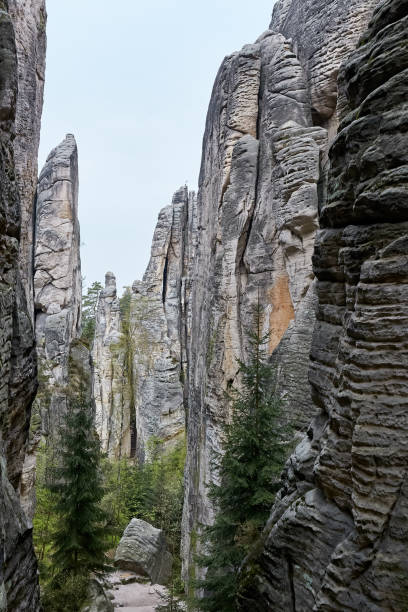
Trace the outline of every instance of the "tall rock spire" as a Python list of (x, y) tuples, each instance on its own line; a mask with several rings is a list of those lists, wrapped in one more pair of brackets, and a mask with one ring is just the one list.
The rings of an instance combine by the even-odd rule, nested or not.
[(32, 521), (35, 504), (35, 479), (36, 449), (43, 433), (55, 437), (66, 410), (67, 402), (67, 387), (69, 380), (70, 354), (72, 343), (80, 335), (82, 295), (80, 252), (80, 234), (78, 216), (78, 153), (74, 135), (68, 134), (62, 143), (52, 150), (39, 177), (36, 202), (34, 260), (34, 288), (35, 330), (40, 378), (47, 383), (49, 398), (45, 403), (40, 397), (33, 407), (39, 412), (36, 419), (40, 424), (36, 430), (32, 428), (25, 461), (20, 491), (22, 503), (28, 518)]
[(106, 276), (105, 288), (100, 294), (96, 318), (95, 337), (92, 352), (94, 371), (93, 389), (96, 406), (96, 426), (105, 452), (114, 457), (136, 457), (143, 461), (148, 453), (148, 440), (153, 437), (160, 438), (167, 447), (181, 439), (185, 431), (185, 418), (184, 399), (188, 360), (186, 342), (191, 326), (190, 296), (191, 292), (191, 272), (196, 240), (196, 197), (183, 186), (175, 193), (171, 204), (160, 212), (152, 243), (151, 257), (142, 281), (135, 281), (118, 302), (115, 277), (110, 271)]
[(38, 185), (36, 213), (34, 271), (34, 298), (37, 348), (40, 364), (50, 377), (50, 383), (55, 386), (55, 392), (49, 408), (48, 419), (51, 429), (58, 424), (65, 401), (63, 388), (67, 381), (69, 351), (72, 340), (80, 335), (82, 291), (80, 252), (80, 234), (78, 216), (78, 154), (75, 139), (72, 134), (68, 134), (62, 143), (51, 151), (39, 178)]

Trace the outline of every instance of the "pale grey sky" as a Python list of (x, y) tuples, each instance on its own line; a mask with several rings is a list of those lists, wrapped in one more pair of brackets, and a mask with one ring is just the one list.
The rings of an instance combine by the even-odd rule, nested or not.
[(117, 275), (119, 289), (142, 277), (150, 255), (151, 241), (159, 210), (170, 203), (173, 192), (186, 181), (191, 189), (197, 185), (205, 120), (213, 82), (223, 57), (253, 41), (268, 27), (274, 0), (122, 0), (116, 3), (105, 0), (47, 0), (48, 20), (48, 47), (45, 95), (40, 152), (40, 168), (51, 149), (63, 139), (66, 133), (74, 133), (78, 143), (80, 183), (79, 201), (82, 247), (82, 271), (88, 285), (95, 280), (103, 282), (105, 272), (110, 269)]

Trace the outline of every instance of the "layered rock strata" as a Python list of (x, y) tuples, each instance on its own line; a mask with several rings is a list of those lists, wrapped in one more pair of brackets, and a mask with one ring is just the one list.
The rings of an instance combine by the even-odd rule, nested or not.
[(189, 367), (187, 408), (188, 424), (188, 442), (183, 534), (184, 577), (187, 582), (194, 572), (190, 565), (200, 524), (212, 522), (212, 510), (206, 487), (212, 477), (211, 462), (213, 451), (220, 451), (220, 427), (229, 416), (224, 393), (232, 385), (239, 384), (237, 359), (246, 359), (246, 330), (251, 324), (251, 312), (258, 299), (265, 308), (264, 329), (270, 332), (269, 351), (276, 363), (282, 392), (286, 399), (287, 418), (294, 422), (299, 431), (304, 431), (316, 411), (307, 382), (308, 362), (314, 319), (315, 292), (312, 259), (319, 204), (325, 191), (328, 146), (337, 125), (337, 97), (336, 78), (340, 63), (354, 47), (367, 22), (376, 1), (328, 2), (284, 0), (277, 3), (270, 28), (257, 41), (225, 59), (217, 75), (207, 117), (198, 195), (197, 248), (193, 271), (191, 343), (187, 345)]
[(14, 142), (14, 154), (21, 209), (20, 252), (20, 273), (32, 322), (34, 313), (33, 292), (33, 257), (35, 202), (38, 173), (38, 156), (45, 72), (46, 40), (46, 16), (45, 0), (8, 0), (9, 10), (14, 25), (18, 65), (18, 94), (16, 110), (16, 136)]
[(183, 186), (174, 196), (171, 204), (160, 212), (152, 244), (151, 258), (142, 281), (135, 281), (120, 300), (117, 298), (115, 277), (111, 272), (106, 275), (105, 288), (100, 295), (97, 311), (95, 337), (92, 351), (94, 374), (93, 385), (96, 404), (96, 422), (103, 450), (113, 457), (136, 457), (144, 461), (148, 452), (148, 441), (153, 437), (160, 438), (168, 447), (181, 437), (185, 431), (184, 388), (187, 366), (186, 340), (191, 322), (190, 304), (191, 280), (191, 264), (195, 247), (196, 219), (196, 196)]
[(18, 96), (18, 69), (15, 33), (11, 16), (6, 2), (0, 2), (0, 143), (0, 334), (0, 611), (22, 612), (28, 610), (36, 612), (40, 609), (36, 559), (33, 550), (31, 529), (21, 508), (17, 492), (20, 482), (29, 427), (31, 406), (36, 388), (36, 363), (33, 332), (27, 307), (24, 289), (20, 278), (18, 262), (21, 220), (18, 175), (15, 164), (13, 143), (15, 135), (16, 107), (24, 103)]
[(406, 330), (407, 321), (408, 169), (408, 48), (408, 3), (404, 0), (386, 0), (380, 3), (358, 48), (342, 68), (339, 79), (343, 105), (341, 126), (331, 150), (327, 201), (322, 206), (314, 259), (319, 304), (312, 345), (310, 377), (317, 414), (306, 436), (289, 461), (281, 491), (264, 534), (265, 546), (260, 557), (247, 563), (247, 571), (258, 574), (242, 603), (242, 610), (369, 610), (373, 612), (398, 611), (406, 609), (408, 589), (408, 522), (408, 417), (405, 409), (408, 393)]

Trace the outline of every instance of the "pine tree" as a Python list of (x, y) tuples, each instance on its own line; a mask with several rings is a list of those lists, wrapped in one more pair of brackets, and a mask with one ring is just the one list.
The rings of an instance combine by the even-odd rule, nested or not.
[(242, 384), (242, 390), (234, 389), (230, 397), (232, 404), (232, 421), (224, 427), (224, 454), (214, 459), (219, 484), (211, 484), (210, 495), (216, 509), (215, 524), (204, 529), (203, 536), (204, 554), (198, 558), (199, 565), (207, 569), (205, 579), (196, 581), (196, 587), (205, 594), (197, 603), (199, 610), (211, 612), (235, 612), (238, 587), (238, 571), (243, 560), (259, 536), (265, 524), (279, 486), (279, 478), (287, 456), (288, 426), (282, 423), (282, 402), (277, 391), (274, 369), (268, 361), (265, 346), (270, 334), (262, 335), (262, 311), (258, 304), (256, 309), (254, 330), (248, 333), (249, 353), (248, 363), (239, 362)]
[(105, 552), (108, 546), (104, 524), (105, 516), (100, 505), (104, 492), (101, 481), (100, 458), (99, 444), (93, 433), (93, 423), (89, 408), (85, 403), (78, 400), (72, 403), (70, 412), (67, 416), (65, 425), (60, 435), (62, 447), (60, 455), (60, 466), (56, 471), (54, 482), (52, 489), (56, 496), (55, 508), (58, 526), (53, 536), (53, 560), (58, 572), (64, 574), (86, 575), (92, 571), (103, 570), (106, 561)]
[(82, 340), (86, 341), (88, 345), (91, 345), (94, 337), (95, 329), (96, 312), (100, 293), (103, 288), (100, 282), (95, 281), (88, 289), (86, 294), (82, 296)]

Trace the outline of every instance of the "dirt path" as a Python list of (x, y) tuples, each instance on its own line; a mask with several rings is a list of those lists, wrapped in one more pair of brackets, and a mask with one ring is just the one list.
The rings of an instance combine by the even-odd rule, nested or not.
[(155, 608), (161, 601), (158, 593), (165, 593), (165, 588), (161, 586), (148, 583), (131, 582), (123, 584), (123, 582), (131, 581), (135, 579), (135, 575), (130, 572), (122, 571), (118, 571), (108, 576), (112, 586), (111, 592), (114, 596), (113, 602), (115, 611), (122, 612), (155, 612)]

